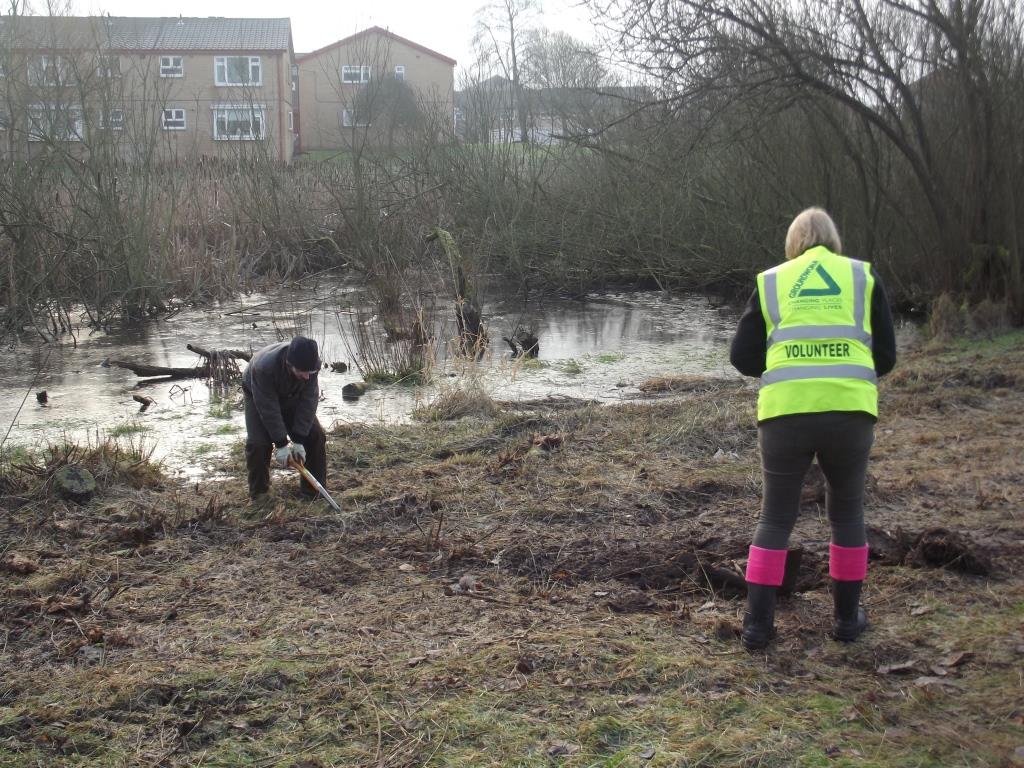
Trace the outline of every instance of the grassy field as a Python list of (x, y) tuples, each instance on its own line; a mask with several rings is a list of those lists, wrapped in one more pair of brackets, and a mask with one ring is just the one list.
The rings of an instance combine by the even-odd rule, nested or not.
[[(805, 551), (795, 594), (780, 601), (777, 640), (765, 653), (749, 654), (739, 645), (743, 561), (760, 502), (753, 387), (738, 380), (658, 379), (645, 403), (606, 407), (560, 402), (486, 404), (485, 415), (398, 427), (336, 426), (330, 440), (329, 482), (346, 514), (300, 500), (291, 477), (279, 472), (270, 504), (248, 507), (240, 459), (226, 469), (236, 480), (178, 486), (130, 450), (52, 451), (20, 459), (0, 476), (0, 765), (177, 766), (638, 766), (1010, 766), (1024, 763), (1024, 333), (910, 354), (886, 382), (867, 492), (872, 560), (864, 596), (872, 628), (851, 646), (831, 642), (823, 487), (812, 477), (794, 540)], [(56, 498), (49, 477), (67, 461), (94, 469), (101, 492), (82, 507)]]

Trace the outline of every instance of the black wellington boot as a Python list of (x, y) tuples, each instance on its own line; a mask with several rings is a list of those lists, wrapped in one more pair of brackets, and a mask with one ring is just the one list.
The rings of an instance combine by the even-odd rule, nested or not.
[(868, 626), (866, 614), (860, 602), (863, 581), (839, 581), (833, 580), (834, 612), (834, 625), (832, 635), (835, 640), (846, 642), (851, 642), (857, 639)]
[(748, 583), (747, 605), (743, 620), (743, 628), (741, 639), (745, 648), (749, 650), (759, 650), (765, 648), (774, 636), (774, 618), (777, 587)]

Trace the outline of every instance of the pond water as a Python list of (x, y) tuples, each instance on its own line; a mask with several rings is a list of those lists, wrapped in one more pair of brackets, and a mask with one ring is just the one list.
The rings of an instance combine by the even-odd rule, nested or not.
[[(238, 407), (241, 390), (225, 399), (211, 393), (202, 379), (141, 380), (131, 371), (102, 364), (108, 359), (173, 367), (194, 366), (200, 359), (185, 347), (189, 342), (210, 349), (253, 349), (301, 333), (319, 340), (324, 361), (351, 361), (355, 322), (368, 322), (367, 331), (383, 339), (383, 330), (369, 316), (364, 299), (355, 288), (323, 284), (302, 290), (282, 289), (272, 294), (253, 294), (203, 310), (183, 311), (172, 317), (100, 333), (81, 332), (75, 343), (19, 345), (0, 351), (0, 437), (10, 429), (4, 448), (35, 446), (66, 440), (82, 443), (114, 437), (122, 441), (142, 441), (172, 471), (192, 478), (212, 477), (232, 447), (244, 438), (244, 420)], [(632, 292), (595, 294), (582, 300), (550, 299), (528, 304), (499, 301), (484, 305), (484, 317), (492, 342), (482, 361), (471, 364), (440, 347), (434, 380), (427, 386), (379, 385), (355, 402), (342, 399), (342, 386), (362, 379), (357, 369), (340, 374), (326, 369), (320, 376), (322, 399), (317, 415), (326, 428), (336, 422), (396, 423), (408, 420), (415, 407), (429, 404), (440, 392), (470, 375), (496, 400), (512, 401), (565, 396), (613, 403), (640, 397), (637, 385), (654, 376), (673, 374), (736, 376), (728, 361), (728, 345), (738, 314), (737, 308), (714, 308), (704, 297)], [(532, 328), (541, 341), (537, 362), (514, 361), (501, 336), (510, 336), (517, 325)], [(145, 394), (157, 402), (141, 414), (133, 394)], [(454, 322), (434, 326), (438, 338), (454, 337)], [(442, 318), (452, 320), (451, 301), (438, 300)], [(46, 390), (47, 403), (38, 403), (36, 393)]]

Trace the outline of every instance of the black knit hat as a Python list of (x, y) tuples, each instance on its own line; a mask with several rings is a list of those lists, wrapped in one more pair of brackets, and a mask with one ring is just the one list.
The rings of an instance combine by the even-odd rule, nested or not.
[(312, 373), (319, 371), (321, 364), (316, 341), (302, 336), (297, 336), (290, 342), (286, 356), (286, 362), (299, 371)]

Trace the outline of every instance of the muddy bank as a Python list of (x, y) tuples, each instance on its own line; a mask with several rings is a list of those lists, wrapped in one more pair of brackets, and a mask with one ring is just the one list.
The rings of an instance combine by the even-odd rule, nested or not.
[[(794, 540), (804, 551), (791, 593), (778, 607), (779, 638), (767, 654), (749, 656), (736, 640), (742, 606), (744, 556), (760, 502), (753, 388), (686, 382), (646, 402), (612, 407), (566, 403), (501, 406), (494, 417), (388, 427), (350, 424), (331, 438), (329, 483), (345, 514), (299, 500), (291, 477), (277, 473), (273, 502), (256, 510), (246, 506), (240, 451), (223, 465), (228, 482), (183, 485), (163, 477), (140, 456), (118, 451), (26, 457), (3, 475), (0, 568), (0, 764), (319, 765), (782, 765), (822, 763), (892, 765), (1009, 765), (1022, 740), (1019, 669), (1024, 656), (1024, 520), (1020, 513), (1024, 496), (1024, 336), (1019, 334), (976, 346), (917, 352), (885, 383), (868, 490), (872, 558), (865, 598), (873, 626), (860, 642), (844, 647), (826, 638), (830, 623), (823, 485), (811, 478)], [(100, 487), (82, 506), (56, 497), (48, 477), (70, 459), (92, 469)]]

